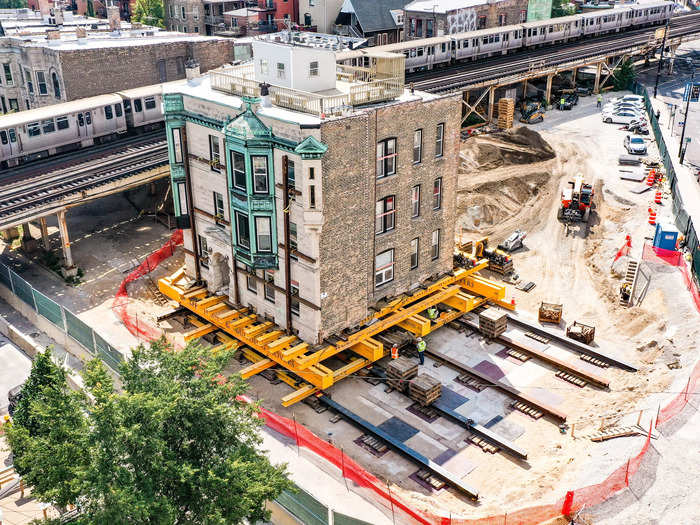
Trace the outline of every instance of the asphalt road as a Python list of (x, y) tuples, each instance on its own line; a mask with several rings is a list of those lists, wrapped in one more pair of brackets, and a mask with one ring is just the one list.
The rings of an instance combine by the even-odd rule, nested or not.
[(29, 357), (20, 350), (4, 336), (0, 334), (0, 415), (5, 414), (7, 410), (8, 401), (7, 396), (8, 390), (22, 383), (28, 377), (31, 367), (31, 361)]

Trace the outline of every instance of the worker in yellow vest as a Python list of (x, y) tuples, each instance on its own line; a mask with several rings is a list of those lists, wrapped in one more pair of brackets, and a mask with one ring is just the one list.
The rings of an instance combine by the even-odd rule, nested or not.
[(603, 98), (602, 94), (599, 93), (597, 96), (597, 108), (600, 108), (602, 105)]
[(427, 346), (425, 341), (420, 337), (418, 337), (416, 346), (418, 353), (421, 366), (422, 365), (424, 365), (424, 354), (426, 347)]
[(393, 359), (397, 359), (399, 356), (399, 352), (397, 344), (394, 344), (391, 349), (391, 358)]
[(438, 313), (438, 309), (434, 306), (432, 306), (428, 308), (428, 316), (431, 322), (433, 322), (437, 319)]

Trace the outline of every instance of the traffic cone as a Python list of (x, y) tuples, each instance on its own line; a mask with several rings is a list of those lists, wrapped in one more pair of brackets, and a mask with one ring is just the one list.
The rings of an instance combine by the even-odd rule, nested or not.
[(662, 202), (662, 193), (661, 191), (657, 191), (655, 194), (655, 197), (654, 202), (657, 204), (661, 204)]
[(649, 212), (648, 223), (650, 225), (655, 225), (656, 223), (656, 212), (651, 208), (649, 208)]

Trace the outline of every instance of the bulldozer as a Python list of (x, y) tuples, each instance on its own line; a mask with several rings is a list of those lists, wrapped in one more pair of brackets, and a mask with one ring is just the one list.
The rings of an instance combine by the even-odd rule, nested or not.
[(583, 175), (579, 174), (574, 180), (568, 182), (569, 186), (562, 191), (561, 198), (561, 207), (559, 208), (558, 215), (559, 220), (571, 222), (588, 222), (590, 217), (590, 210), (594, 193), (593, 186), (585, 182)]
[(541, 122), (544, 120), (544, 110), (540, 103), (531, 103), (527, 104), (524, 104), (521, 110), (521, 115), (520, 122), (530, 124)]

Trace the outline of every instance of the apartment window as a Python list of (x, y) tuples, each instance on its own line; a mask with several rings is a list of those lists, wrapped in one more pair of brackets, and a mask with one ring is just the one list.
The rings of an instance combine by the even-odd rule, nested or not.
[(292, 314), (298, 316), (300, 315), (300, 303), (298, 299), (299, 293), (298, 282), (293, 282), (290, 286), (291, 296), (290, 309)]
[(253, 275), (256, 271), (250, 267), (245, 267), (248, 274), (246, 277), (246, 282), (247, 290), (253, 293), (253, 294), (257, 294), (257, 281)]
[(310, 167), (309, 170), (309, 180), (315, 180), (315, 169), (314, 167)]
[(426, 25), (426, 37), (429, 38), (434, 36), (434, 31), (433, 29), (434, 25), (434, 21), (432, 20), (427, 20)]
[(377, 143), (377, 177), (379, 178), (389, 176), (396, 173), (396, 158), (397, 154), (396, 149), (396, 138), (388, 138)]
[(375, 258), (375, 286), (378, 287), (393, 280), (394, 274), (394, 249), (390, 249), (378, 254)]
[(219, 166), (220, 164), (220, 146), (218, 137), (213, 135), (209, 135), (209, 147), (210, 167), (212, 171), (219, 172), (220, 170)]
[(222, 194), (214, 191), (213, 193), (214, 209), (214, 214), (216, 218), (216, 224), (221, 226), (220, 220), (225, 220), (224, 199)]
[(287, 164), (287, 176), (288, 186), (292, 188), (296, 187), (295, 186), (295, 165), (294, 161), (288, 159)]
[(194, 6), (192, 12), (194, 21), (195, 20), (199, 20), (199, 11), (198, 7)]
[(148, 110), (152, 110), (156, 108), (156, 102), (154, 97), (147, 97), (144, 99), (145, 109)]
[(234, 188), (246, 191), (247, 189), (246, 173), (245, 168), (245, 159), (244, 155), (235, 151), (231, 151), (231, 161), (233, 184)]
[(113, 118), (113, 114), (112, 107), (110, 106), (105, 106), (104, 109), (105, 116), (106, 120), (110, 120)]
[(29, 94), (34, 94), (34, 86), (33, 84), (31, 71), (29, 69), (25, 69), (24, 72), (25, 76), (25, 80)]
[(279, 63), (278, 61), (277, 66), (277, 79), (284, 80), (286, 77), (285, 68), (285, 64), (283, 63)]
[(293, 254), (298, 250), (297, 237), (297, 227), (296, 223), (290, 222), (289, 226), (290, 228), (289, 241), (290, 257), (295, 260), (297, 260), (297, 256)]
[(172, 137), (173, 145), (174, 159), (175, 163), (183, 163), (182, 148), (182, 143), (181, 128), (172, 128)]
[(4, 73), (4, 77), (6, 85), (10, 86), (14, 85), (14, 82), (10, 65), (10, 63), (4, 63), (3, 66)]
[(315, 209), (316, 207), (316, 198), (315, 185), (310, 185), (309, 188), (309, 208), (311, 209)]
[(422, 158), (422, 128), (414, 131), (413, 156), (413, 163), (416, 164), (421, 162)]
[(442, 157), (444, 149), (444, 123), (437, 124), (436, 132), (435, 153), (435, 157)]
[(442, 182), (442, 177), (435, 179), (433, 189), (433, 210), (439, 210), (441, 207), (442, 198), (441, 200)]
[(186, 17), (185, 7), (183, 6), (181, 6), (181, 19), (183, 19), (183, 21)]
[(62, 117), (57, 117), (56, 120), (57, 129), (60, 130), (68, 129), (70, 126), (68, 119), (66, 116), (60, 116)]
[(36, 75), (37, 75), (38, 88), (40, 96), (41, 95), (47, 95), (48, 93), (45, 75), (46, 74), (42, 71), (37, 71)]
[(421, 186), (417, 185), (413, 186), (411, 194), (411, 207), (412, 213), (411, 217), (416, 218), (420, 216), (420, 200)]
[(30, 104), (29, 99), (25, 99), (25, 105), (27, 110), (31, 109), (30, 108)]
[(414, 238), (410, 244), (410, 269), (414, 269), (418, 267), (419, 249), (419, 238)]
[(409, 36), (414, 36), (416, 33), (416, 19), (414, 18), (410, 18), (409, 21)]
[(266, 194), (269, 192), (268, 179), (268, 171), (267, 156), (252, 156), (254, 191), (254, 193), (259, 193)]
[(180, 215), (188, 215), (187, 197), (186, 188), (185, 182), (176, 182), (177, 193), (177, 197), (179, 206), (179, 211)]
[(395, 225), (395, 196), (388, 196), (376, 202), (376, 212), (375, 229), (377, 235), (394, 229)]
[(260, 70), (262, 75), (268, 75), (269, 70), (268, 67), (268, 61), (260, 58), (259, 62)]
[(500, 26), (504, 26), (506, 25), (507, 15), (506, 13), (500, 13), (498, 16), (498, 25)]
[(250, 248), (250, 231), (249, 227), (248, 216), (240, 212), (236, 211), (235, 214), (236, 224), (236, 228), (237, 244), (242, 247), (249, 250)]
[(137, 112), (142, 112), (143, 108), (141, 99), (139, 97), (138, 99), (134, 99), (133, 104), (134, 102), (134, 111)]
[(485, 29), (486, 27), (486, 16), (480, 16), (478, 19), (478, 29)]
[(256, 217), (255, 220), (257, 252), (272, 252), (271, 220), (270, 217)]
[(19, 111), (19, 104), (17, 99), (15, 98), (10, 98), (12, 99), (8, 99), (9, 107), (10, 107), (10, 111)]
[(208, 247), (206, 237), (202, 236), (203, 235), (198, 235), (199, 253), (200, 263), (204, 268), (208, 268), (209, 258)]
[(49, 119), (51, 120), (46, 120), (42, 121), (42, 125), (43, 133), (46, 134), (51, 133), (55, 131), (55, 125), (53, 119)]
[(317, 61), (312, 61), (311, 63), (310, 61), (309, 72), (309, 76), (312, 77), (317, 77), (319, 74), (319, 62)]
[(264, 289), (264, 296), (266, 300), (272, 303), (275, 303), (274, 273), (269, 270), (264, 270), (264, 278), (265, 282)]
[(439, 229), (432, 232), (431, 245), (431, 260), (435, 260), (439, 258), (440, 238), (440, 231)]
[(309, 0), (309, 6), (312, 7), (316, 5), (316, 0)]
[(59, 80), (57, 74), (54, 72), (52, 72), (52, 81), (54, 92), (54, 96), (57, 100), (61, 98), (61, 94)]
[(170, 5), (169, 8), (170, 17), (173, 18), (174, 16), (174, 6), (172, 5)]

